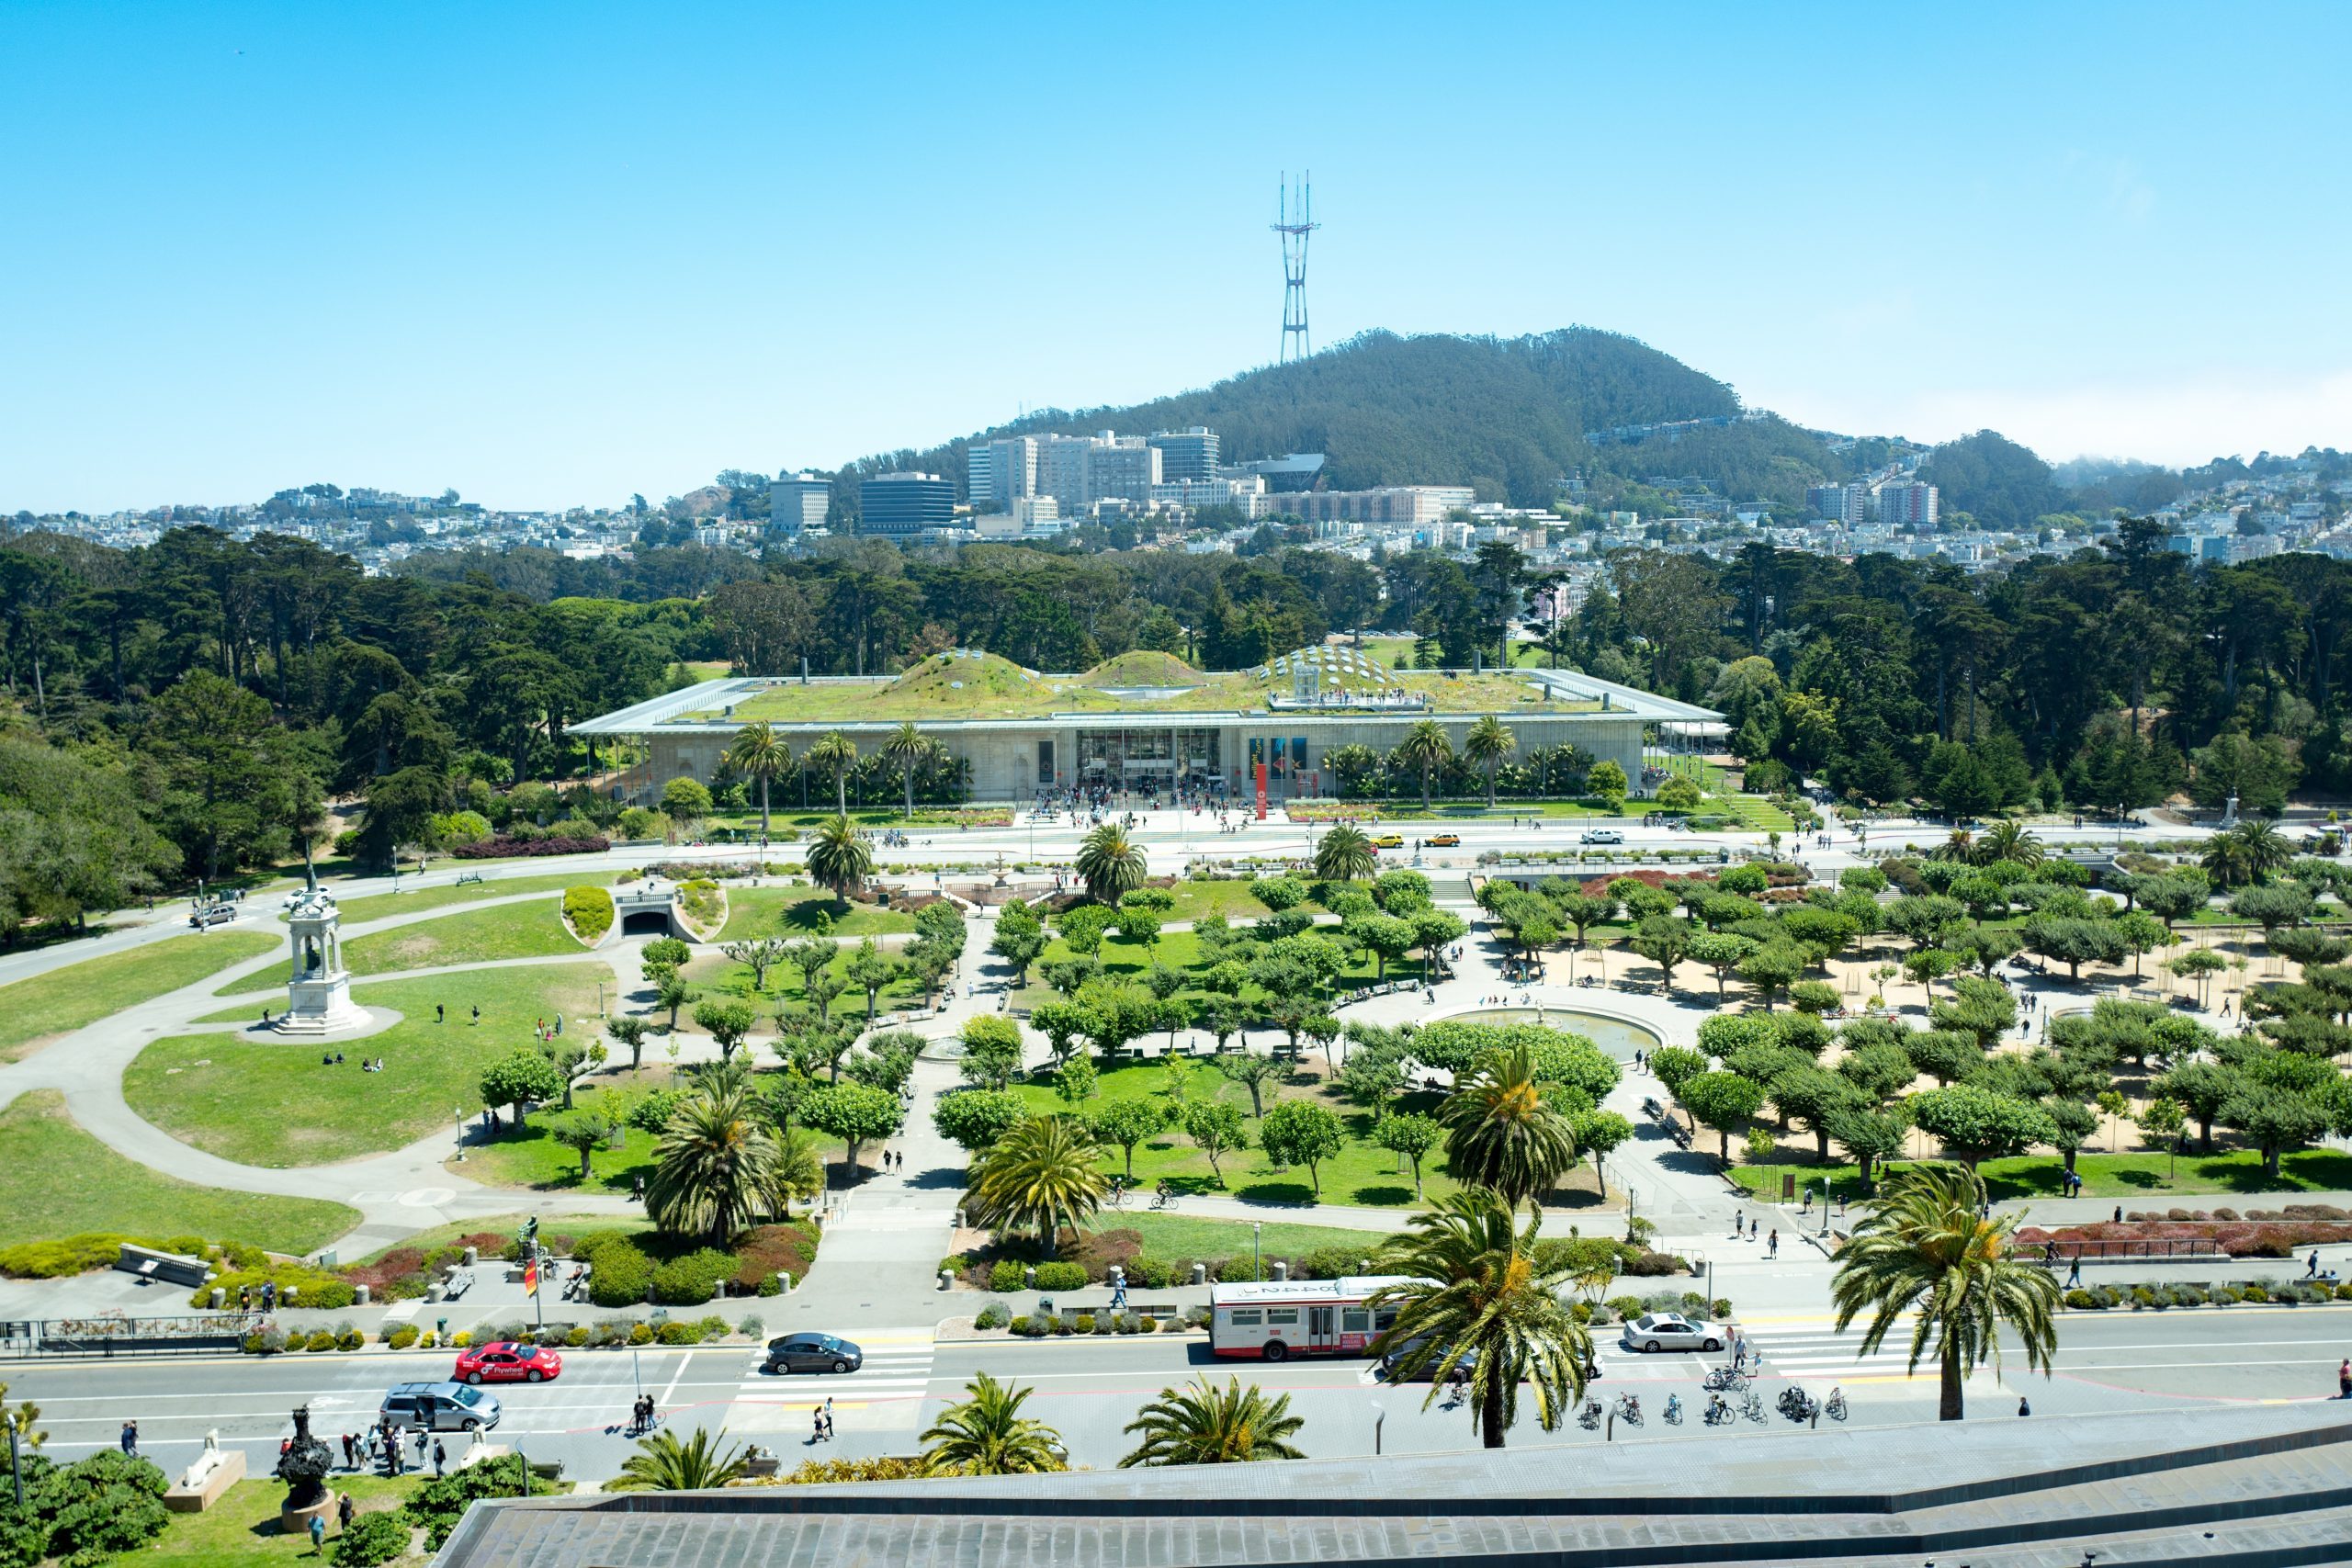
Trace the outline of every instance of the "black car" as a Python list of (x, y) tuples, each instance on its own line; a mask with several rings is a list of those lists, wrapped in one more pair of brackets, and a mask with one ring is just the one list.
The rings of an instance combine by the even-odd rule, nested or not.
[[(1426, 1342), (1426, 1337), (1417, 1337), (1403, 1343), (1382, 1357), (1380, 1364), (1384, 1377), (1395, 1382), (1399, 1376), (1398, 1369), (1408, 1357), (1418, 1353)], [(1444, 1361), (1445, 1348), (1440, 1346), (1430, 1353), (1426, 1362), (1408, 1375), (1419, 1379), (1434, 1379)], [(1465, 1379), (1475, 1371), (1477, 1359), (1476, 1350), (1471, 1350), (1464, 1354), (1455, 1365), (1453, 1375)]]
[(857, 1345), (834, 1336), (819, 1333), (799, 1333), (775, 1337), (768, 1343), (764, 1371), (772, 1373), (809, 1372), (849, 1373), (862, 1367), (863, 1352)]

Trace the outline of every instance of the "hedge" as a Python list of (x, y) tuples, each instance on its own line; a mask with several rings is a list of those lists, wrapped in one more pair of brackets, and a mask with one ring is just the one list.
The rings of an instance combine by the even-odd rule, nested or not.
[(590, 1300), (596, 1305), (609, 1307), (635, 1305), (644, 1300), (654, 1274), (653, 1265), (644, 1253), (627, 1241), (616, 1239), (597, 1248), (588, 1259), (593, 1265), (589, 1283)]
[(610, 849), (610, 840), (602, 837), (555, 837), (529, 840), (501, 836), (454, 848), (449, 852), (454, 858), (477, 859), (542, 856), (578, 853), (601, 853)]
[(397, 1512), (376, 1511), (359, 1515), (329, 1545), (329, 1560), (334, 1568), (375, 1568), (407, 1553), (411, 1534), (410, 1527)]
[(734, 1276), (739, 1263), (731, 1254), (711, 1248), (702, 1248), (654, 1268), (650, 1279), (651, 1296), (657, 1303), (668, 1305), (703, 1304), (717, 1295), (721, 1285)]
[(602, 886), (588, 886), (568, 888), (563, 896), (562, 914), (581, 941), (590, 943), (597, 942), (611, 929), (615, 912), (615, 904), (610, 893)]
[[(279, 1289), (279, 1305), (332, 1310), (352, 1306), (356, 1299), (356, 1289), (350, 1282), (298, 1262), (275, 1262), (262, 1269), (242, 1269), (221, 1274), (209, 1285), (197, 1287), (188, 1300), (192, 1308), (209, 1309), (210, 1291), (223, 1289), (227, 1303), (235, 1304), (241, 1288), (249, 1287), (257, 1304), (266, 1283), (274, 1280)], [(284, 1297), (289, 1287), (298, 1292), (295, 1300), (289, 1303)]]
[(1040, 1291), (1069, 1291), (1083, 1289), (1090, 1283), (1084, 1267), (1073, 1262), (1057, 1261), (1036, 1266), (1035, 1288)]
[[(0, 1274), (21, 1278), (57, 1278), (111, 1267), (119, 1258), (120, 1247), (126, 1243), (187, 1256), (204, 1257), (212, 1244), (201, 1236), (181, 1235), (161, 1238), (116, 1233), (81, 1233), (66, 1237), (22, 1243), (0, 1249)], [(266, 1258), (257, 1249), (235, 1247), (232, 1257), (248, 1266), (258, 1267)]]

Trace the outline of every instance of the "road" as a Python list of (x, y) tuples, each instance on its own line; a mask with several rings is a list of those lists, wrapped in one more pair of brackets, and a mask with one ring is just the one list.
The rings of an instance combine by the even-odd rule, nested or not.
[[(868, 1335), (865, 1368), (847, 1376), (767, 1377), (751, 1347), (571, 1352), (556, 1382), (497, 1389), (507, 1414), (494, 1437), (587, 1482), (611, 1477), (631, 1448), (618, 1425), (639, 1389), (655, 1394), (671, 1427), (724, 1426), (734, 1439), (763, 1442), (786, 1458), (913, 1453), (922, 1428), (980, 1371), (1035, 1389), (1026, 1411), (1061, 1431), (1076, 1463), (1109, 1467), (1133, 1444), (1120, 1430), (1160, 1388), (1229, 1371), (1290, 1399), (1306, 1424), (1297, 1442), (1312, 1456), (1371, 1453), (1377, 1424), (1385, 1451), (1437, 1451), (1476, 1445), (1470, 1408), (1441, 1398), (1424, 1406), (1427, 1387), (1385, 1388), (1363, 1360), (1218, 1364), (1197, 1337), (935, 1343), (924, 1329)], [(447, 1353), (371, 1353), (368, 1355), (14, 1364), (2, 1369), (11, 1397), (39, 1404), (51, 1452), (67, 1459), (113, 1444), (124, 1418), (139, 1420), (143, 1450), (175, 1473), (212, 1427), (266, 1473), (295, 1405), (307, 1402), (328, 1439), (368, 1425), (391, 1382), (447, 1375)], [(2021, 1393), (2039, 1415), (2193, 1409), (2203, 1405), (2312, 1399), (2334, 1393), (2336, 1364), (2352, 1344), (2352, 1310), (2237, 1308), (2065, 1316), (2056, 1376), (2028, 1375), (2013, 1346), (2003, 1379), (1982, 1370), (1966, 1387), (1973, 1419), (2012, 1419)], [(1791, 1380), (1819, 1395), (1841, 1386), (1856, 1426), (1932, 1420), (1938, 1393), (1932, 1375), (1907, 1379), (1898, 1349), (1858, 1359), (1855, 1335), (1835, 1336), (1826, 1318), (1789, 1315), (1751, 1324), (1750, 1343), (1764, 1354), (1765, 1420), (1712, 1428), (1698, 1422), (1702, 1369), (1722, 1359), (1689, 1354), (1632, 1355), (1604, 1342), (1596, 1393), (1608, 1404), (1627, 1391), (1640, 1396), (1645, 1422), (1540, 1431), (1532, 1400), (1523, 1400), (1511, 1443), (1550, 1445), (1691, 1438), (1718, 1442), (1786, 1427), (1770, 1404)], [(837, 1441), (810, 1444), (812, 1406), (834, 1399)], [(1668, 1393), (1689, 1407), (1680, 1426), (1661, 1419)], [(466, 1439), (445, 1437), (453, 1459)]]

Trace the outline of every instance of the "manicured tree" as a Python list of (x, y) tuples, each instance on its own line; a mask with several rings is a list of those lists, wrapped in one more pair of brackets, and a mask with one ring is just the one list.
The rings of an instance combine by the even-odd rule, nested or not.
[(2147, 953), (2173, 944), (2177, 941), (2165, 922), (2143, 911), (2132, 911), (2112, 919), (2111, 924), (2133, 957), (2133, 977), (2136, 981), (2142, 975), (2141, 959)]
[(1782, 1072), (1770, 1080), (1770, 1094), (1777, 1111), (1783, 1120), (1800, 1122), (1816, 1137), (1816, 1161), (1826, 1164), (1828, 1160), (1829, 1118), (1839, 1110), (1868, 1104), (1863, 1096), (1841, 1077), (1809, 1064)]
[(547, 1103), (564, 1093), (565, 1077), (557, 1066), (537, 1051), (519, 1049), (491, 1064), (482, 1073), (478, 1085), (485, 1105), (510, 1107), (516, 1129), (524, 1127), (526, 1102)]
[(1148, 874), (1144, 852), (1130, 840), (1122, 826), (1107, 821), (1091, 830), (1081, 843), (1073, 864), (1092, 899), (1102, 905), (1116, 906), (1125, 893), (1142, 884)]
[(1367, 835), (1351, 824), (1343, 822), (1327, 830), (1316, 847), (1314, 860), (1316, 875), (1324, 881), (1338, 882), (1360, 881), (1375, 875), (1378, 866), (1377, 854)]
[(669, 820), (673, 834), (683, 832), (692, 823), (700, 821), (710, 814), (713, 803), (708, 789), (693, 777), (682, 776), (668, 781), (660, 798), (659, 808)]
[(1592, 766), (1587, 776), (1586, 785), (1588, 793), (1604, 802), (1610, 814), (1613, 815), (1620, 811), (1630, 786), (1624, 768), (1613, 760), (1605, 760)]
[(1014, 966), (1014, 987), (1026, 987), (1029, 967), (1045, 953), (1049, 942), (1033, 909), (1017, 900), (1004, 906), (998, 917), (990, 951)]
[(1684, 951), (1690, 959), (1713, 971), (1718, 981), (1719, 1001), (1727, 999), (1727, 979), (1732, 971), (1761, 945), (1747, 937), (1711, 931), (1700, 931), (1690, 937)]
[(1932, 1355), (1939, 1365), (1939, 1419), (1962, 1418), (1962, 1379), (1987, 1359), (1999, 1367), (2001, 1327), (2007, 1326), (2024, 1346), (2029, 1368), (2049, 1371), (2054, 1355), (2060, 1289), (2053, 1274), (2015, 1256), (2013, 1235), (2018, 1215), (1984, 1215), (1984, 1187), (1974, 1172), (1943, 1161), (1908, 1166), (1888, 1182), (1885, 1193), (1871, 1203), (1839, 1254), (1832, 1288), (1840, 1333), (1866, 1311), (1871, 1319), (1859, 1348), (1863, 1357), (1874, 1355), (1897, 1325), (1909, 1321), (1908, 1369)]
[(1985, 1054), (1972, 1036), (1956, 1031), (1934, 1030), (1907, 1033), (1901, 1045), (1917, 1072), (1934, 1077), (1939, 1086), (1948, 1086), (1975, 1075), (1984, 1066)]
[(787, 944), (782, 937), (771, 936), (725, 944), (720, 949), (725, 956), (746, 966), (750, 970), (754, 992), (765, 992), (768, 973), (783, 959)]
[(732, 999), (715, 998), (696, 1004), (694, 1016), (697, 1025), (711, 1035), (720, 1049), (722, 1063), (731, 1060), (733, 1052), (749, 1033), (758, 1016), (749, 1003)]
[(933, 1117), (934, 1131), (967, 1151), (976, 1152), (989, 1147), (1028, 1115), (1021, 1097), (1012, 1090), (968, 1088), (953, 1090), (941, 1096), (934, 1104)]
[(1666, 914), (1651, 914), (1641, 919), (1629, 944), (1636, 953), (1657, 965), (1661, 975), (1661, 984), (1670, 992), (1674, 967), (1687, 953), (1693, 934), (1689, 922)]
[(2199, 986), (2200, 1005), (2204, 1002), (2210, 977), (2229, 966), (2226, 960), (2211, 948), (2196, 947), (2165, 963), (2166, 970), (2185, 979), (2190, 980)]
[(1119, 1468), (1248, 1462), (1304, 1458), (1304, 1452), (1290, 1441), (1304, 1425), (1304, 1418), (1289, 1415), (1290, 1396), (1286, 1393), (1270, 1400), (1254, 1384), (1244, 1391), (1234, 1377), (1221, 1392), (1203, 1378), (1181, 1391), (1166, 1387), (1123, 1430), (1142, 1439), (1136, 1449), (1119, 1461)]
[(753, 722), (740, 729), (727, 750), (726, 761), (736, 773), (757, 782), (759, 793), (762, 839), (767, 838), (770, 830), (770, 787), (773, 781), (790, 767), (793, 760), (788, 743), (766, 722)]
[(1736, 1073), (1718, 1070), (1703, 1073), (1689, 1079), (1674, 1091), (1676, 1099), (1698, 1122), (1718, 1132), (1721, 1142), (1719, 1155), (1725, 1167), (1729, 1162), (1728, 1146), (1731, 1134), (1743, 1130), (1764, 1102), (1764, 1087)]
[(1908, 1124), (1904, 1115), (1872, 1108), (1857, 1100), (1829, 1111), (1825, 1120), (1828, 1134), (1858, 1167), (1860, 1177), (1866, 1185), (1871, 1184), (1876, 1164), (1901, 1154)]
[(1250, 1093), (1253, 1117), (1262, 1120), (1266, 1113), (1263, 1104), (1263, 1094), (1266, 1084), (1288, 1077), (1289, 1067), (1276, 1057), (1258, 1055), (1246, 1051), (1236, 1055), (1223, 1055), (1220, 1040), (1220, 1054), (1215, 1059), (1216, 1069), (1229, 1079), (1243, 1084)]
[(1442, 1139), (1443, 1130), (1438, 1122), (1428, 1116), (1413, 1113), (1387, 1115), (1377, 1121), (1372, 1134), (1374, 1143), (1410, 1162), (1414, 1183), (1415, 1198), (1418, 1202), (1422, 1197), (1422, 1161), (1430, 1150)]
[(1807, 965), (1803, 953), (1790, 944), (1774, 942), (1763, 945), (1743, 958), (1737, 965), (1738, 975), (1764, 1002), (1768, 1013), (1773, 1010), (1776, 997), (1792, 984)]
[(837, 901), (846, 901), (850, 895), (863, 887), (873, 873), (873, 855), (865, 839), (844, 813), (825, 820), (812, 836), (806, 855), (806, 866), (812, 879), (831, 891)]
[(1923, 1132), (1935, 1138), (1973, 1170), (1984, 1158), (2018, 1155), (2037, 1144), (2055, 1144), (2060, 1134), (2048, 1111), (2031, 1100), (1963, 1083), (1912, 1095), (1906, 1103), (1912, 1122)]
[(2291, 885), (2247, 886), (2231, 899), (2230, 911), (2238, 918), (2254, 921), (2263, 929), (2267, 947), (2277, 930), (2300, 924), (2310, 917), (2313, 903), (2308, 891)]
[(1606, 1156), (1634, 1137), (1634, 1127), (1627, 1118), (1615, 1111), (1597, 1111), (1572, 1115), (1570, 1119), (1572, 1132), (1580, 1149), (1590, 1156), (1595, 1167), (1597, 1180), (1605, 1186), (1604, 1163)]
[(1966, 909), (1957, 900), (1935, 895), (1902, 897), (1885, 908), (1885, 927), (1910, 941), (1916, 950), (1937, 946), (1966, 919)]
[(2153, 876), (2135, 879), (2133, 889), (2134, 901), (2140, 908), (2172, 926), (2205, 908), (2211, 898), (2210, 886), (2202, 877)]
[(605, 1023), (605, 1032), (615, 1043), (628, 1049), (631, 1055), (631, 1072), (635, 1073), (640, 1069), (643, 1043), (648, 1031), (648, 1021), (639, 1016), (619, 1015), (608, 1019)]
[(570, 1111), (550, 1122), (549, 1134), (556, 1143), (578, 1153), (581, 1159), (580, 1179), (584, 1183), (593, 1178), (593, 1156), (595, 1149), (605, 1145), (619, 1125), (600, 1110)]
[(692, 958), (692, 950), (688, 943), (675, 937), (662, 937), (648, 942), (641, 953), (641, 964), (648, 975), (651, 976), (662, 970), (674, 972), (682, 968)]
[(1148, 953), (1157, 948), (1162, 924), (1157, 915), (1148, 909), (1123, 907), (1118, 912), (1115, 925), (1122, 940), (1131, 945), (1143, 947)]
[[(2307, 1145), (2328, 1132), (2331, 1119), (2327, 1107), (2315, 1096), (2278, 1084), (2259, 1081), (2249, 1075), (2241, 1075), (2239, 1085), (2221, 1107), (2218, 1120), (2239, 1133), (2259, 1151), (2265, 1174), (2276, 1179), (2283, 1153)], [(2328, 1075), (2335, 1077), (2331, 1065)]]
[(1356, 917), (1343, 928), (1345, 936), (1375, 957), (1375, 982), (1385, 981), (1386, 964), (1401, 959), (1415, 944), (1415, 931), (1411, 921), (1391, 915), (1376, 913)]
[(1483, 770), (1487, 791), (1487, 805), (1491, 810), (1496, 804), (1496, 770), (1499, 762), (1517, 749), (1517, 737), (1493, 715), (1481, 716), (1466, 734), (1463, 753), (1471, 762)]
[(1668, 1046), (1653, 1051), (1648, 1059), (1650, 1068), (1670, 1097), (1678, 1096), (1683, 1084), (1709, 1069), (1708, 1058), (1700, 1052), (1686, 1047)]
[(1292, 908), (1306, 901), (1309, 891), (1304, 883), (1293, 877), (1278, 875), (1255, 879), (1250, 886), (1250, 896), (1269, 910), (1277, 913)]
[(1210, 1162), (1216, 1185), (1224, 1186), (1219, 1160), (1224, 1154), (1248, 1147), (1248, 1133), (1243, 1120), (1237, 1107), (1216, 1100), (1195, 1100), (1183, 1104), (1181, 1113), (1182, 1129)]
[(847, 773), (855, 767), (858, 754), (855, 745), (841, 731), (829, 731), (810, 746), (804, 757), (804, 762), (830, 773), (837, 786), (837, 816), (846, 820), (846, 799), (845, 784)]
[(1260, 1119), (1260, 1145), (1280, 1165), (1306, 1165), (1319, 1200), (1319, 1163), (1337, 1156), (1343, 1145), (1343, 1132), (1338, 1114), (1316, 1100), (1294, 1100), (1280, 1102)]
[(1056, 1093), (1064, 1103), (1075, 1109), (1099, 1092), (1099, 1073), (1091, 1061), (1081, 1055), (1062, 1064), (1055, 1076)]
[(1869, 1104), (1883, 1104), (1910, 1087), (1917, 1076), (1917, 1069), (1898, 1040), (1880, 1041), (1858, 1045), (1850, 1039), (1846, 1039), (1843, 1054), (1833, 1069), (1838, 1076), (1855, 1089)]
[(1425, 978), (1435, 976), (1437, 953), (1463, 937), (1467, 931), (1466, 923), (1458, 916), (1448, 910), (1422, 908), (1408, 917), (1414, 930), (1414, 947), (1421, 953)]
[(843, 1141), (846, 1165), (853, 1177), (857, 1169), (859, 1150), (865, 1142), (893, 1137), (904, 1123), (904, 1108), (899, 1096), (860, 1082), (835, 1082), (810, 1097), (800, 1109), (801, 1121), (808, 1127)]
[(1007, 1018), (984, 1014), (967, 1019), (960, 1032), (964, 1050), (958, 1069), (967, 1083), (989, 1089), (1006, 1089), (1021, 1073), (1023, 1061), (1023, 1048), (1018, 1024)]
[(1532, 1201), (1575, 1162), (1578, 1155), (1572, 1129), (1564, 1114), (1543, 1091), (1532, 1053), (1522, 1043), (1508, 1051), (1493, 1052), (1479, 1060), (1439, 1108), (1437, 1119), (1446, 1128), (1448, 1162), (1459, 1179), (1493, 1190), (1510, 1202)]
[(1124, 1152), (1125, 1176), (1131, 1182), (1134, 1179), (1133, 1157), (1135, 1146), (1164, 1130), (1168, 1124), (1165, 1110), (1154, 1101), (1138, 1098), (1112, 1100), (1091, 1118), (1091, 1126), (1099, 1139), (1117, 1146)]
[(867, 1027), (872, 1026), (876, 1014), (879, 992), (901, 973), (901, 965), (881, 952), (871, 937), (864, 939), (843, 966), (842, 977), (865, 992), (867, 1005)]
[(1968, 976), (1955, 982), (1953, 998), (1935, 1002), (1930, 1009), (1931, 1021), (1938, 1030), (1955, 1031), (1972, 1035), (1981, 1050), (1992, 1050), (2016, 1021), (2017, 1005), (2014, 994), (1999, 983)]
[(2186, 1108), (2177, 1100), (2159, 1094), (2142, 1107), (2132, 1118), (2150, 1137), (2163, 1144), (2167, 1154), (2167, 1184), (2173, 1180), (2177, 1168), (2177, 1156), (2187, 1120)]
[(1099, 953), (1105, 934), (1118, 920), (1118, 912), (1108, 907), (1097, 904), (1076, 907), (1065, 913), (1059, 922), (1064, 942), (1074, 953), (1091, 956)]
[(2069, 965), (2069, 978), (2078, 980), (2083, 963), (2119, 963), (2128, 947), (2114, 920), (2036, 916), (2018, 928), (2024, 950)]
[(1411, 1218), (1408, 1234), (1380, 1249), (1374, 1269), (1401, 1278), (1371, 1296), (1370, 1306), (1395, 1309), (1395, 1320), (1369, 1348), (1374, 1355), (1399, 1354), (1394, 1375), (1401, 1382), (1427, 1376), (1431, 1385), (1424, 1408), (1458, 1372), (1464, 1380), (1485, 1447), (1500, 1449), (1514, 1420), (1521, 1387), (1532, 1392), (1542, 1428), (1552, 1431), (1582, 1395), (1592, 1354), (1591, 1338), (1564, 1302), (1573, 1268), (1542, 1240), (1540, 1211), (1519, 1228), (1514, 1204), (1498, 1193), (1473, 1189), (1457, 1193)]
[(2062, 1156), (2064, 1169), (2070, 1173), (2075, 1170), (2077, 1156), (2096, 1133), (2098, 1118), (2097, 1112), (2081, 1101), (2060, 1094), (2051, 1094), (2035, 1102), (2047, 1118), (2052, 1130), (2052, 1136), (2047, 1140)]

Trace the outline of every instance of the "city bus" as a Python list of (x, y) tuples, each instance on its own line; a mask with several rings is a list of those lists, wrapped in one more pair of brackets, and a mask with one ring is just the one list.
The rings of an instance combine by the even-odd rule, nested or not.
[(1375, 1335), (1391, 1325), (1396, 1315), (1394, 1307), (1369, 1308), (1366, 1299), (1383, 1287), (1406, 1282), (1400, 1276), (1364, 1276), (1329, 1280), (1288, 1280), (1213, 1285), (1211, 1293), (1210, 1344), (1215, 1356), (1281, 1361), (1294, 1355), (1366, 1355)]

